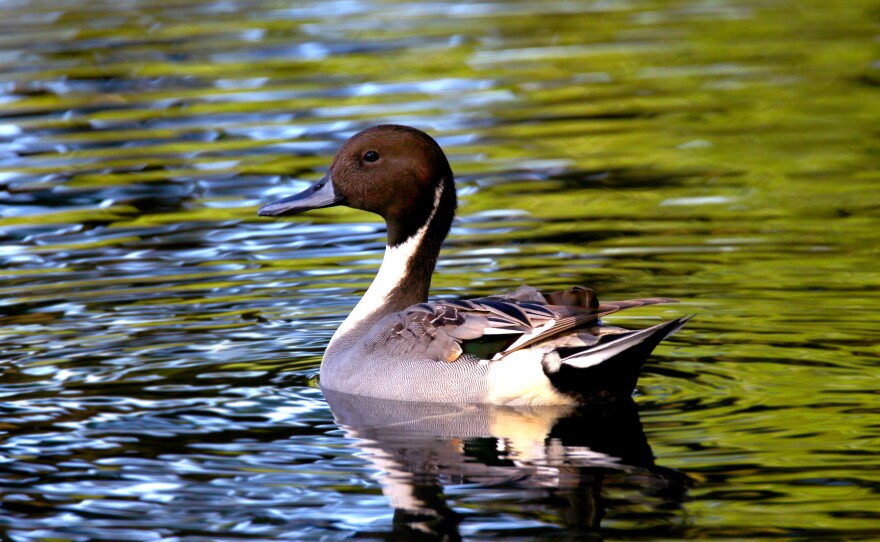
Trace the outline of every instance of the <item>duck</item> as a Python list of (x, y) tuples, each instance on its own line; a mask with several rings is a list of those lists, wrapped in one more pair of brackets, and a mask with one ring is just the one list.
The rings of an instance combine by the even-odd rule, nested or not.
[(438, 143), (425, 132), (405, 125), (381, 124), (356, 133), (338, 149), (325, 175), (302, 192), (266, 203), (257, 211), (260, 217), (280, 217), (341, 205), (379, 215), (386, 223), (387, 240), (383, 260), (371, 285), (330, 339), (319, 368), (319, 383), (323, 390), (397, 401), (523, 406), (574, 405), (631, 398), (644, 363), (659, 342), (680, 329), (691, 317), (683, 316), (637, 331), (604, 324), (602, 318), (621, 310), (677, 301), (659, 297), (600, 303), (594, 290), (581, 286), (545, 293), (526, 285), (509, 292), (473, 299), (429, 301), (429, 288), (443, 242), (448, 235), (457, 207), (457, 193), (451, 165)]

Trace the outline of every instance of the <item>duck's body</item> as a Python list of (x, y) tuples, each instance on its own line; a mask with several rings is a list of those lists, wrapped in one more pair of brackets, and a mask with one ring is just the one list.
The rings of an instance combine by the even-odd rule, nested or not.
[(356, 134), (338, 152), (326, 176), (304, 192), (263, 206), (261, 216), (280, 216), (340, 204), (377, 213), (387, 221), (388, 244), (382, 266), (368, 291), (331, 339), (321, 365), (321, 386), (351, 394), (410, 401), (512, 404), (574, 404), (596, 399), (610, 399), (631, 395), (643, 363), (658, 342), (681, 327), (687, 319), (679, 318), (641, 331), (630, 331), (601, 324), (600, 317), (625, 308), (672, 301), (664, 298), (641, 299), (600, 305), (591, 289), (577, 288), (545, 295), (525, 286), (514, 293), (467, 301), (427, 302), (430, 283), (442, 242), (448, 233), (457, 204), (452, 172), (440, 147), (425, 133), (405, 126), (381, 125)]

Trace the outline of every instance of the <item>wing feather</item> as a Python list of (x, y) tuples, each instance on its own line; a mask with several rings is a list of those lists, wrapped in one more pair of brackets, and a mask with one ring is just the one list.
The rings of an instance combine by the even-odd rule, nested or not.
[[(624, 309), (674, 301), (666, 298), (649, 298), (590, 305), (581, 299), (572, 304), (562, 305), (541, 304), (536, 298), (537, 291), (521, 289), (511, 297), (502, 295), (470, 300), (442, 301), (421, 303), (386, 317), (376, 325), (368, 337), (366, 345), (368, 351), (385, 347), (391, 341), (395, 342), (393, 349), (406, 355), (421, 356), (440, 361), (448, 362), (457, 360), (464, 352), (463, 343), (467, 341), (479, 341), (484, 337), (511, 335), (510, 341), (502, 341), (492, 359), (498, 359), (516, 351), (552, 338), (565, 332), (597, 321), (602, 317)], [(487, 343), (490, 348), (493, 343), (493, 339)]]

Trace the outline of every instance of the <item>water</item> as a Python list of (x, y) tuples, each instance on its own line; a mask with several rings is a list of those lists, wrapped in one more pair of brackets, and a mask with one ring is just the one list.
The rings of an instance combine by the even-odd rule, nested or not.
[[(0, 1), (0, 489), (0, 523), (8, 540), (215, 540), (464, 538), (474, 540), (734, 538), (741, 541), (798, 537), (858, 540), (880, 537), (878, 367), (880, 332), (880, 214), (878, 122), (880, 115), (880, 15), (874, 2), (492, 2), (464, 5), (436, 2), (56, 1)], [(606, 300), (653, 295), (678, 297), (683, 304), (642, 310), (613, 320), (634, 327), (688, 312), (699, 315), (651, 356), (632, 406), (614, 411), (383, 406), (321, 395), (316, 372), (325, 344), (375, 273), (383, 251), (383, 224), (355, 211), (332, 209), (278, 222), (256, 218), (257, 205), (318, 179), (342, 140), (379, 121), (426, 128), (445, 147), (458, 177), (460, 210), (432, 289), (436, 297), (476, 296), (528, 283), (543, 290), (588, 283)]]

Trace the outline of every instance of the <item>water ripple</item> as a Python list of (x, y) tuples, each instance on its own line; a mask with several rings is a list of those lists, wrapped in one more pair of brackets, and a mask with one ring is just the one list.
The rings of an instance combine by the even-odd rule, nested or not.
[[(10, 540), (251, 540), (415, 537), (538, 540), (554, 537), (762, 539), (781, 536), (867, 540), (878, 530), (875, 463), (878, 321), (876, 125), (877, 100), (876, 17), (871, 3), (658, 2), (307, 2), (193, 1), (172, 7), (157, 1), (0, 1), (0, 448), (0, 525)], [(297, 191), (324, 174), (337, 147), (354, 132), (380, 122), (406, 123), (429, 131), (447, 151), (458, 179), (460, 210), (435, 278), (433, 294), (441, 298), (484, 295), (528, 283), (545, 290), (587, 283), (605, 300), (652, 295), (679, 297), (682, 305), (608, 320), (639, 326), (673, 314), (698, 312), (684, 331), (660, 347), (644, 369), (634, 409), (621, 412), (424, 411), (336, 401), (317, 390), (317, 367), (329, 338), (372, 278), (384, 251), (384, 229), (374, 217), (334, 209), (274, 223), (254, 216), (260, 203)]]

